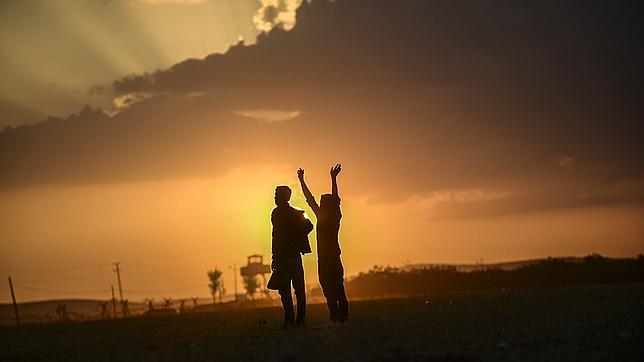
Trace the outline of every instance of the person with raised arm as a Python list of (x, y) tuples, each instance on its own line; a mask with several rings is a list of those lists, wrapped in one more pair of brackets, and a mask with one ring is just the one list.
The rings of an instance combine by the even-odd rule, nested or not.
[(322, 194), (319, 206), (313, 195), (306, 184), (304, 177), (304, 172), (302, 168), (298, 169), (297, 174), (307, 203), (311, 208), (317, 219), (316, 232), (317, 236), (318, 268), (319, 281), (326, 299), (331, 321), (336, 322), (345, 322), (349, 317), (348, 303), (344, 287), (344, 271), (341, 259), (341, 250), (338, 237), (340, 225), (341, 214), (340, 205), (341, 200), (338, 192), (337, 177), (341, 170), (341, 165), (337, 164), (330, 169), (332, 189), (330, 194)]

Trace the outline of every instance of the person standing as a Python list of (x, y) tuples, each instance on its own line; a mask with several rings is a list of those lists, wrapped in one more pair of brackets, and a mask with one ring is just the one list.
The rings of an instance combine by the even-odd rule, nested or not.
[[(267, 286), (269, 289), (278, 290), (284, 310), (284, 327), (289, 328), (295, 326), (301, 327), (305, 326), (306, 306), (306, 297), (304, 273), (301, 255), (311, 252), (308, 238), (308, 234), (313, 230), (313, 226), (303, 210), (292, 207), (289, 203), (292, 191), (288, 186), (276, 186), (274, 198), (276, 206), (271, 213), (272, 231), (272, 267), (273, 272)], [(295, 315), (292, 296), (291, 284), (295, 295), (297, 303), (297, 315)]]
[(345, 322), (349, 317), (348, 303), (344, 287), (344, 271), (340, 255), (341, 251), (338, 238), (341, 216), (340, 204), (341, 200), (338, 192), (337, 177), (341, 170), (341, 165), (337, 164), (330, 169), (332, 188), (331, 194), (322, 194), (319, 206), (313, 195), (307, 186), (304, 177), (304, 170), (301, 168), (296, 172), (307, 202), (316, 216), (317, 222), (316, 228), (318, 259), (318, 269), (319, 281), (327, 301), (331, 322)]

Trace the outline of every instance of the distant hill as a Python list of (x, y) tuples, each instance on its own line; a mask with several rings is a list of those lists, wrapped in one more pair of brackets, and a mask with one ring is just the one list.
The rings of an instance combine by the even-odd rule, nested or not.
[[(419, 270), (439, 267), (454, 267), (457, 271), (464, 272), (477, 271), (489, 269), (514, 270), (524, 266), (535, 264), (548, 259), (544, 258), (540, 258), (536, 259), (531, 259), (511, 261), (492, 263), (457, 264), (443, 263), (423, 263), (407, 264), (398, 268), (400, 271)], [(566, 256), (562, 257), (549, 258), (571, 263), (580, 263), (584, 261), (585, 257)], [(606, 258), (609, 259), (619, 260), (617, 258)]]
[(439, 264), (424, 264), (406, 265), (402, 268), (387, 266), (376, 266), (367, 272), (362, 272), (358, 276), (347, 279), (345, 286), (348, 296), (354, 298), (374, 298), (396, 296), (424, 295), (451, 292), (473, 291), (555, 286), (637, 282), (644, 282), (644, 255), (639, 255), (633, 258), (607, 258), (595, 253), (584, 257), (569, 257), (551, 258), (488, 264), (459, 265)]

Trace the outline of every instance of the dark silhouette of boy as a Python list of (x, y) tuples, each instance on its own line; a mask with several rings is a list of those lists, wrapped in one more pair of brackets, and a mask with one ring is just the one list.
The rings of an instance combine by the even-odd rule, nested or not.
[[(290, 206), (291, 189), (287, 186), (277, 186), (275, 190), (275, 207), (272, 212), (271, 218), (272, 226), (272, 268), (273, 272), (267, 286), (270, 289), (278, 290), (284, 310), (284, 327), (304, 326), (306, 310), (305, 282), (301, 254), (311, 253), (308, 235), (314, 227), (303, 211)], [(295, 316), (291, 290), (291, 283), (297, 300), (297, 316)]]
[(338, 239), (341, 215), (340, 204), (341, 200), (338, 193), (337, 176), (341, 171), (341, 165), (337, 164), (331, 168), (330, 172), (332, 184), (332, 193), (322, 195), (319, 206), (304, 180), (304, 170), (300, 168), (297, 172), (300, 183), (307, 202), (316, 216), (317, 220), (316, 231), (317, 237), (318, 267), (319, 281), (326, 299), (330, 314), (330, 320), (334, 322), (345, 322), (348, 318), (348, 303), (344, 287), (344, 271), (340, 256), (341, 252)]

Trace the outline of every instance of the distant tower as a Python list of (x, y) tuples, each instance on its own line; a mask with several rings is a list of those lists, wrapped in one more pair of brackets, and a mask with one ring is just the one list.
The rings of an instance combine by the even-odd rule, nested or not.
[(263, 263), (263, 255), (252, 255), (247, 257), (247, 265), (240, 268), (240, 275), (243, 277), (252, 278), (261, 275), (263, 282), (262, 289), (267, 291), (266, 286), (266, 274), (271, 274), (271, 266)]

